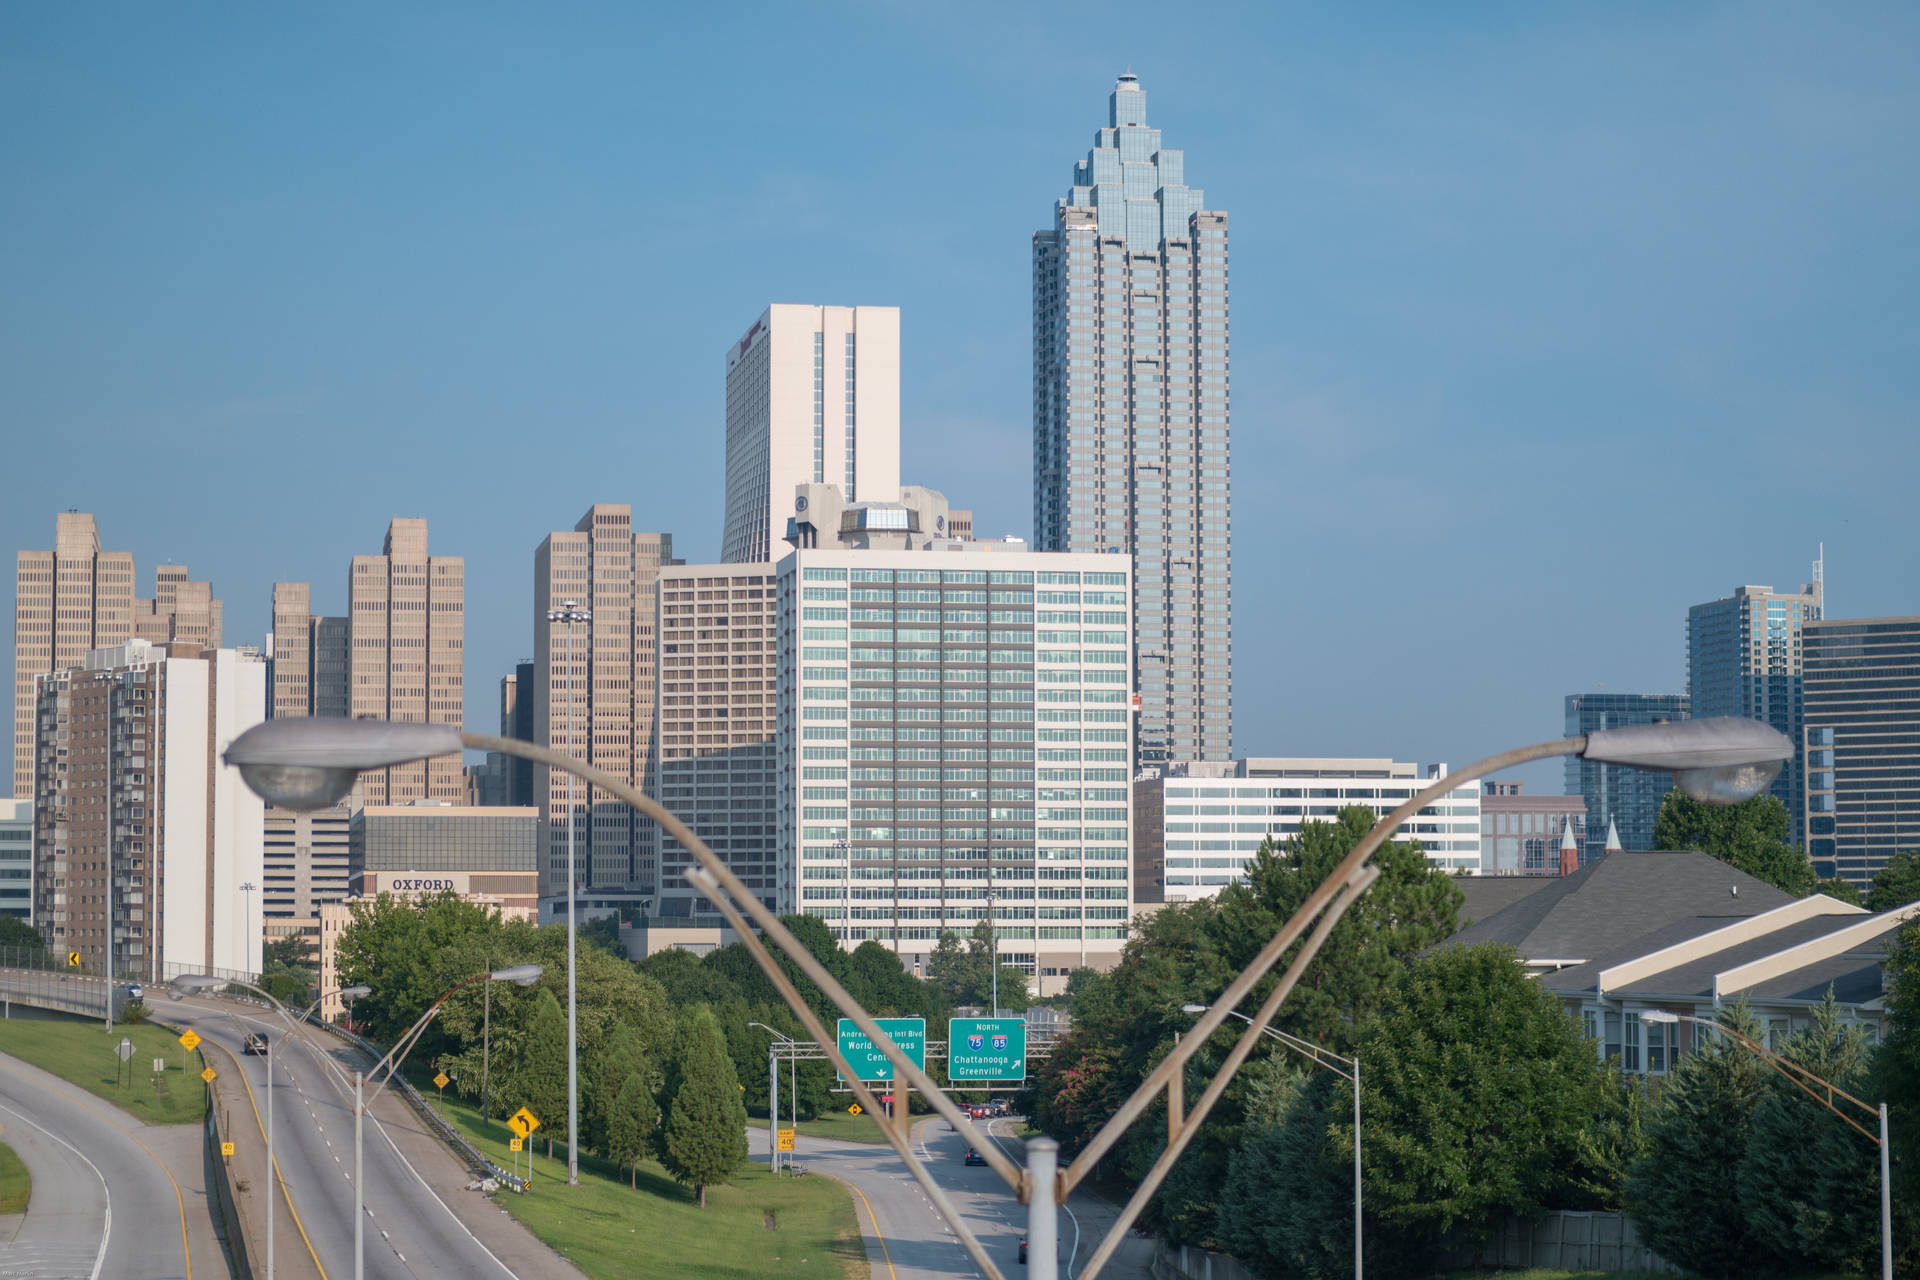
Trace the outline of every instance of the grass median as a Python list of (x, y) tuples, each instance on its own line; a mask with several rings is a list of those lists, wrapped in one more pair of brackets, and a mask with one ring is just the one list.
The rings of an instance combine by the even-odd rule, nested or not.
[[(198, 1053), (185, 1053), (171, 1030), (152, 1024), (118, 1025), (109, 1033), (96, 1021), (60, 1018), (12, 1018), (0, 1024), (0, 1051), (32, 1064), (120, 1107), (150, 1125), (200, 1123), (206, 1115), (206, 1089), (197, 1075), (204, 1065)], [(115, 1052), (123, 1039), (132, 1041), (131, 1059), (123, 1063)], [(155, 1059), (164, 1059), (164, 1071), (157, 1074), (152, 1070)]]
[[(538, 1134), (530, 1140), (533, 1189), (525, 1195), (502, 1191), (496, 1200), (549, 1246), (591, 1277), (655, 1274), (695, 1280), (764, 1280), (772, 1276), (820, 1280), (849, 1280), (870, 1274), (850, 1195), (842, 1185), (819, 1177), (773, 1177), (762, 1164), (744, 1164), (726, 1184), (708, 1188), (708, 1208), (699, 1209), (690, 1190), (672, 1181), (658, 1164), (644, 1160), (638, 1170), (638, 1189), (630, 1188), (627, 1170), (594, 1156), (581, 1156), (579, 1187), (567, 1186), (564, 1148), (557, 1143), (551, 1160)], [(440, 1099), (428, 1092), (428, 1100), (473, 1144), (505, 1169), (513, 1166), (509, 1132), (499, 1118), (483, 1128), (477, 1108), (451, 1097)], [(528, 1153), (519, 1153), (521, 1172), (529, 1170)]]
[(27, 1169), (19, 1158), (4, 1142), (0, 1142), (0, 1217), (21, 1214), (27, 1210), (31, 1192), (31, 1179)]

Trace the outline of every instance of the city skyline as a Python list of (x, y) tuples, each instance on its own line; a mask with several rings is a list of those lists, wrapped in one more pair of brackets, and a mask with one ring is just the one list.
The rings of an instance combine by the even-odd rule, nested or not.
[[(15, 467), (45, 479), (45, 504), (16, 503), (0, 520), (15, 548), (44, 547), (50, 511), (86, 509), (142, 567), (182, 560), (225, 602), (225, 643), (262, 640), (274, 581), (330, 580), (377, 520), (417, 513), (470, 565), (467, 722), (490, 726), (496, 678), (530, 653), (523, 548), (594, 501), (632, 502), (637, 525), (673, 532), (691, 561), (717, 559), (723, 416), (711, 353), (771, 298), (901, 307), (902, 473), (971, 501), (982, 537), (1029, 533), (1030, 239), (1092, 104), (1130, 62), (1155, 91), (1155, 120), (1207, 166), (1208, 200), (1235, 211), (1238, 754), (1373, 754), (1458, 761), (1540, 737), (1569, 688), (1681, 689), (1673, 620), (1736, 581), (1794, 582), (1824, 536), (1838, 617), (1911, 614), (1920, 586), (1890, 523), (1917, 444), (1896, 428), (1914, 392), (1892, 281), (1915, 251), (1886, 212), (1911, 206), (1911, 178), (1867, 164), (1913, 99), (1883, 22), (1842, 29), (1783, 16), (1565, 19), (1439, 32), (1412, 14), (1400, 32), (1242, 17), (1144, 50), (1043, 17), (1029, 53), (927, 37), (936, 19), (888, 17), (829, 57), (900, 63), (894, 111), (837, 91), (806, 162), (759, 146), (764, 118), (790, 82), (787, 20), (728, 55), (737, 107), (682, 123), (699, 178), (734, 168), (750, 196), (702, 228), (649, 203), (644, 231), (727, 248), (663, 264), (625, 237), (635, 157), (591, 130), (526, 185), (494, 186), (493, 108), (466, 96), (425, 117), (403, 75), (384, 73), (322, 129), (275, 104), (321, 90), (341, 33), (244, 67), (230, 33), (137, 18), (107, 39), (45, 14), (20, 23), (22, 57), (63, 69), (91, 98), (49, 83), (10, 81), (21, 116), (50, 122), (6, 142), (18, 172), (44, 176), (11, 215), (19, 341), (6, 353)], [(640, 77), (588, 59), (575, 90), (497, 138), (507, 157), (534, 161), (562, 119), (612, 103), (623, 113), (673, 101), (687, 75), (649, 54)], [(904, 221), (887, 195), (940, 182), (959, 138), (996, 151), (995, 175)], [(331, 227), (296, 206), (313, 158), (358, 137), (387, 138), (313, 191), (354, 211)], [(1511, 518), (1483, 492), (1563, 490), (1613, 520)], [(1634, 104), (1614, 92), (1624, 49), (1653, 49), (1656, 66), (1708, 65), (1714, 76), (1651, 78)], [(1494, 573), (1423, 573), (1425, 551), (1506, 536)], [(1642, 496), (1653, 460), (1723, 477), (1670, 505)], [(530, 433), (578, 436), (580, 465), (532, 470), (511, 465)], [(206, 143), (178, 174), (141, 166), (152, 129)], [(259, 75), (284, 83), (252, 121), (203, 114)], [(1811, 417), (1828, 423), (1817, 473), (1778, 467)], [(933, 107), (958, 80), (976, 85), (964, 134)], [(445, 57), (461, 66), (513, 32), (459, 32)], [(63, 466), (63, 441), (83, 438), (114, 466)], [(115, 377), (95, 376), (102, 323), (117, 353)], [(129, 184), (150, 194), (137, 226), (119, 216)], [(256, 168), (246, 158), (269, 135), (288, 159)], [(483, 179), (483, 199), (450, 204), (447, 184)], [(1525, 129), (1508, 127), (1513, 93), (1536, 102)], [(401, 24), (399, 48), (429, 48), (428, 31)], [(694, 25), (688, 63), (721, 38)]]

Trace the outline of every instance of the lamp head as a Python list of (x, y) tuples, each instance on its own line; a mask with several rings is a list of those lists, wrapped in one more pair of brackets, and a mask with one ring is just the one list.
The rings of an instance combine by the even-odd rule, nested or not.
[(1194, 1004), (1190, 1003), (1182, 1006), (1182, 1011), (1188, 1014), (1200, 1014), (1207, 1011), (1208, 1006), (1200, 1004)]
[(1672, 773), (1677, 786), (1693, 799), (1716, 805), (1730, 805), (1753, 798), (1768, 787), (1794, 752), (1791, 740), (1770, 726), (1740, 717), (1715, 717), (1598, 731), (1588, 736), (1580, 757), (1588, 760)]
[(522, 987), (529, 987), (537, 981), (543, 972), (542, 966), (535, 964), (526, 964), (493, 971), (488, 975), (491, 980), (500, 981), (510, 981)]
[(1640, 1021), (1644, 1023), (1649, 1022), (1660, 1024), (1676, 1024), (1680, 1019), (1678, 1015), (1670, 1011), (1664, 1010), (1642, 1010), (1639, 1015)]
[(343, 988), (335, 994), (349, 1000), (356, 1000), (371, 994), (371, 988), (364, 985), (357, 985)]
[(249, 788), (269, 803), (292, 809), (328, 808), (347, 796), (359, 771), (460, 751), (460, 731), (452, 726), (324, 717), (273, 719), (244, 732), (227, 747), (223, 759), (240, 771)]
[(179, 975), (173, 981), (175, 988), (183, 988), (189, 991), (195, 991), (216, 988), (225, 984), (222, 981), (210, 975), (195, 974)]

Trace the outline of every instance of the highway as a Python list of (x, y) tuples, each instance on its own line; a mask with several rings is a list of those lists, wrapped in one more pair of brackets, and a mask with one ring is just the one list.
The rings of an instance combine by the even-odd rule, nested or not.
[[(275, 1217), (276, 1253), (287, 1274), (321, 1275), (338, 1279), (353, 1276), (353, 1196), (354, 1134), (351, 1072), (366, 1065), (356, 1050), (312, 1028), (292, 1037), (276, 1014), (259, 1006), (221, 1000), (190, 998), (162, 1003), (158, 1011), (167, 1022), (192, 1027), (210, 1044), (201, 1047), (217, 1071), (239, 1071), (255, 1116), (234, 1115), (233, 1129), (263, 1142), (267, 1063), (263, 1057), (243, 1054), (243, 1036), (250, 1030), (267, 1036), (274, 1057), (275, 1141), (278, 1170), (290, 1206)], [(399, 1099), (389, 1090), (370, 1111), (365, 1127), (365, 1275), (383, 1280), (476, 1280), (489, 1276), (573, 1276), (579, 1274), (478, 1194), (464, 1190), (469, 1174), (445, 1149), (425, 1140)]]
[[(152, 1144), (163, 1134), (52, 1075), (0, 1053), (0, 1135), (24, 1162), (33, 1181), (28, 1213), (12, 1241), (0, 1241), (0, 1274), (12, 1280), (141, 1276), (165, 1280), (226, 1275), (226, 1266), (213, 1239), (204, 1200), (195, 1187), (183, 1193)], [(190, 1132), (187, 1151), (198, 1174), (199, 1126), (170, 1126)], [(182, 1158), (175, 1142), (166, 1144), (168, 1156)], [(189, 1237), (189, 1215), (200, 1219)]]
[[(949, 1280), (978, 1274), (963, 1248), (892, 1149), (884, 1144), (861, 1144), (813, 1138), (801, 1133), (795, 1161), (810, 1175), (833, 1176), (855, 1188), (855, 1204), (875, 1280)], [(1025, 1236), (1025, 1209), (991, 1167), (964, 1165), (965, 1142), (939, 1117), (921, 1117), (911, 1127), (911, 1148), (949, 1198), (996, 1265), (1010, 1278), (1023, 1274), (1018, 1258), (1019, 1241)], [(1061, 1276), (1073, 1280), (1114, 1217), (1113, 1207), (1081, 1190), (1072, 1197), (1060, 1216)], [(1101, 1274), (1114, 1280), (1148, 1280), (1151, 1243), (1134, 1236)], [(1012, 1160), (1025, 1164), (1024, 1143), (1012, 1134), (1020, 1126), (1017, 1116), (979, 1122)], [(765, 1125), (750, 1129), (751, 1149), (765, 1159)]]

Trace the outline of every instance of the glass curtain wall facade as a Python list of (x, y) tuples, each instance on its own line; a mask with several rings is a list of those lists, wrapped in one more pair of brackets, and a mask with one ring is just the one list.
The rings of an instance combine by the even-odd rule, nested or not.
[(1232, 758), (1231, 528), (1227, 215), (1204, 209), (1204, 192), (1185, 185), (1184, 152), (1162, 147), (1160, 132), (1146, 123), (1146, 95), (1129, 73), (1111, 94), (1109, 118), (1056, 208), (1054, 227), (1033, 236), (1035, 537), (1039, 551), (1129, 553), (1134, 561), (1135, 686), (1143, 700), (1138, 725), (1138, 763)]
[[(1569, 757), (1565, 764), (1565, 790), (1583, 797), (1588, 813), (1580, 853), (1580, 865), (1603, 856), (1610, 822), (1617, 828), (1623, 850), (1651, 850), (1657, 813), (1672, 784), (1669, 775)], [(1602, 694), (1569, 694), (1565, 700), (1565, 736), (1572, 737), (1609, 729), (1689, 719), (1691, 703), (1686, 695)]]
[[(1802, 627), (1822, 617), (1822, 594), (1818, 581), (1795, 593), (1777, 593), (1767, 586), (1741, 586), (1729, 597), (1690, 608), (1688, 623), (1689, 692), (1694, 717), (1737, 716), (1759, 720), (1779, 730), (1798, 746), (1802, 740), (1803, 673)], [(1795, 759), (1788, 761), (1769, 791), (1789, 810), (1790, 839), (1798, 845), (1806, 842), (1803, 763), (1797, 750)]]
[(1896, 851), (1920, 848), (1920, 617), (1811, 622), (1804, 630), (1805, 803), (1809, 853), (1821, 877), (1841, 876), (1863, 889)]
[(780, 563), (780, 848), (798, 860), (783, 867), (782, 905), (822, 919), (848, 948), (875, 938), (913, 964), (925, 960), (946, 930), (966, 936), (991, 907), (1003, 961), (1038, 975), (1117, 958), (1127, 929), (1129, 832), (1128, 575), (1123, 557), (801, 550)]

